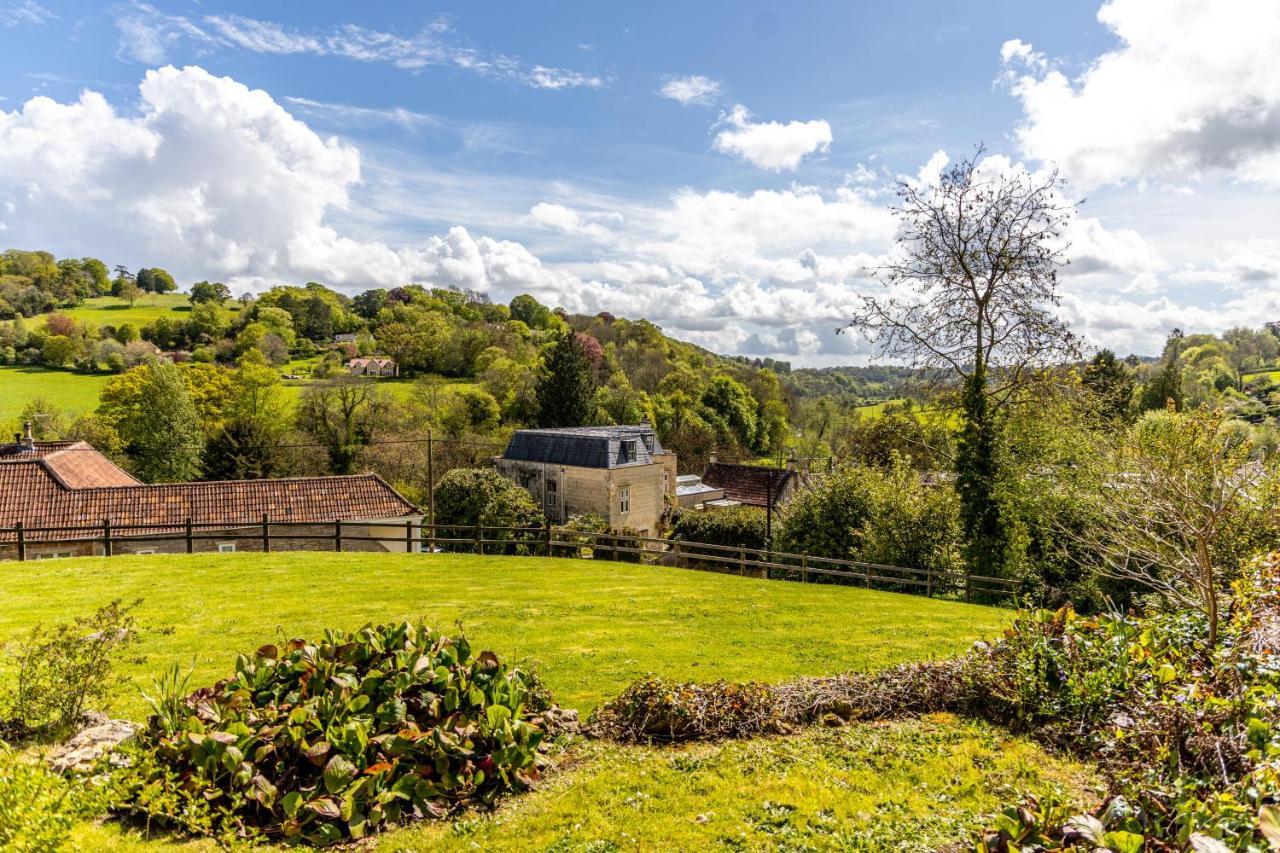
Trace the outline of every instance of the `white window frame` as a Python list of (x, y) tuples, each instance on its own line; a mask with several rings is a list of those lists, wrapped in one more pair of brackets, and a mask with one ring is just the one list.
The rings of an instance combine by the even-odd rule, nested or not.
[(34, 557), (37, 559), (46, 559), (69, 558), (73, 556), (73, 551), (59, 551), (57, 552), (39, 554)]
[(619, 486), (618, 494), (619, 502), (619, 510), (620, 514), (628, 514), (630, 510), (630, 492), (629, 485)]
[(236, 542), (220, 542), (216, 544), (218, 553), (236, 553)]
[(548, 507), (557, 508), (559, 499), (558, 490), (558, 482), (554, 479), (548, 479), (546, 482), (546, 487), (547, 503)]
[(625, 462), (632, 462), (638, 460), (638, 443), (636, 439), (622, 439), (620, 443), (620, 455)]
[(140, 549), (134, 552), (135, 555), (154, 555), (158, 552), (153, 548), (147, 549)]

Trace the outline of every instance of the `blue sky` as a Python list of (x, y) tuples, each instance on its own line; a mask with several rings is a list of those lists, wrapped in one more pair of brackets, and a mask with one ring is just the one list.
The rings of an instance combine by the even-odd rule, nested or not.
[(650, 317), (673, 333), (724, 352), (770, 354), (810, 365), (865, 361), (870, 353), (858, 339), (833, 334), (893, 241), (887, 208), (896, 178), (923, 179), (982, 141), (1003, 168), (1062, 167), (1075, 197), (1089, 196), (1072, 236), (1075, 271), (1064, 279), (1064, 311), (1092, 343), (1150, 353), (1170, 326), (1213, 329), (1280, 316), (1280, 250), (1271, 231), (1280, 166), (1280, 80), (1270, 56), (1280, 25), (1274, 3), (1117, 0), (1107, 3), (584, 3), (68, 3), (0, 0), (0, 243), (101, 256), (111, 264), (166, 266), (182, 280), (220, 278), (240, 290), (314, 278), (349, 291), (414, 279), (470, 287), (504, 300), (524, 290), (571, 309)]

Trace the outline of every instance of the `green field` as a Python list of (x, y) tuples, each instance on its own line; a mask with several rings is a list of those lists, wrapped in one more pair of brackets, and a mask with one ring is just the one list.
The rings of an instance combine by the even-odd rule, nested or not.
[[(138, 612), (144, 631), (139, 656), (124, 668), (137, 685), (173, 661), (195, 665), (194, 686), (230, 673), (235, 653), (284, 637), (317, 636), (323, 628), (418, 617), (447, 630), (461, 623), (475, 646), (536, 665), (559, 702), (586, 712), (647, 672), (689, 680), (778, 680), (800, 675), (869, 669), (956, 653), (1002, 629), (1009, 611), (846, 587), (792, 584), (673, 569), (584, 561), (455, 555), (317, 554), (119, 557), (0, 563), (0, 641), (14, 638), (32, 625), (88, 612), (113, 598), (143, 598)], [(973, 832), (1013, 793), (1057, 784), (1077, 803), (1092, 800), (1098, 783), (1089, 771), (988, 726), (942, 716), (748, 741), (677, 748), (625, 747), (579, 740), (555, 756), (560, 767), (530, 795), (510, 799), (498, 812), (402, 829), (382, 838), (378, 850), (612, 850), (730, 846), (736, 849), (930, 849)], [(110, 824), (79, 826), (75, 840), (85, 849), (213, 849), (211, 845), (143, 842), (137, 832)], [(134, 686), (115, 696), (114, 712), (138, 718), (144, 705)]]
[(2, 365), (0, 369), (0, 421), (17, 418), (30, 400), (42, 396), (67, 414), (79, 414), (96, 409), (101, 388), (111, 377), (106, 374), (86, 374), (37, 366)]
[[(127, 322), (139, 327), (166, 315), (182, 320), (190, 310), (187, 294), (172, 293), (168, 294), (144, 294), (131, 306), (118, 297), (97, 297), (86, 300), (82, 305), (59, 311), (78, 320), (101, 326), (105, 325), (118, 326)], [(239, 310), (239, 303), (230, 300), (224, 304), (231, 311)]]

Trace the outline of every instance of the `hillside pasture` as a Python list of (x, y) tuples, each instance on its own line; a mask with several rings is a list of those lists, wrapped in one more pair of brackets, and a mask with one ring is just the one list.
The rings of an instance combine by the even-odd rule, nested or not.
[(107, 374), (89, 374), (40, 366), (4, 365), (0, 367), (0, 422), (18, 418), (28, 402), (37, 397), (42, 397), (69, 416), (93, 411), (98, 405), (98, 396), (103, 386), (111, 377)]
[[(90, 298), (80, 305), (73, 308), (59, 309), (60, 313), (66, 314), (82, 322), (88, 322), (100, 327), (106, 325), (117, 327), (125, 322), (140, 327), (164, 316), (177, 320), (185, 320), (191, 309), (187, 294), (177, 293), (164, 294), (143, 294), (131, 305), (121, 298), (109, 296)], [(233, 312), (239, 310), (240, 304), (230, 299), (224, 305)]]

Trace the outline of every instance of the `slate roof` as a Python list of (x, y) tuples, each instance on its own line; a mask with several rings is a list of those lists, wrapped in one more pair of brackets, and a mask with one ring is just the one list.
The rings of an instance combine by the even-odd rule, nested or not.
[[(327, 523), (337, 519), (370, 520), (418, 515), (420, 511), (375, 474), (241, 481), (220, 481), (146, 485), (130, 478), (128, 484), (100, 486), (69, 486), (49, 463), (58, 453), (19, 458), (0, 449), (0, 527), (11, 527), (20, 521), (27, 527), (68, 527), (100, 525), (105, 519), (118, 526), (134, 524), (158, 525), (157, 531), (184, 529), (188, 517), (198, 524), (239, 525), (260, 523), (264, 514), (276, 521)], [(33, 540), (45, 538), (73, 538), (84, 533), (32, 535)], [(72, 451), (78, 456), (105, 458), (86, 445), (88, 450)], [(13, 541), (15, 534), (0, 534), (0, 541)]]
[[(591, 468), (617, 468), (651, 464), (655, 461), (654, 456), (665, 453), (651, 427), (646, 425), (609, 426), (520, 430), (515, 433), (502, 457), (508, 460)], [(622, 441), (635, 439), (635, 457), (626, 456), (622, 448)]]
[(791, 480), (797, 475), (794, 470), (716, 462), (709, 465), (701, 476), (702, 483), (724, 490), (725, 499), (752, 506), (766, 507), (769, 496), (775, 508), (781, 495), (792, 485)]

